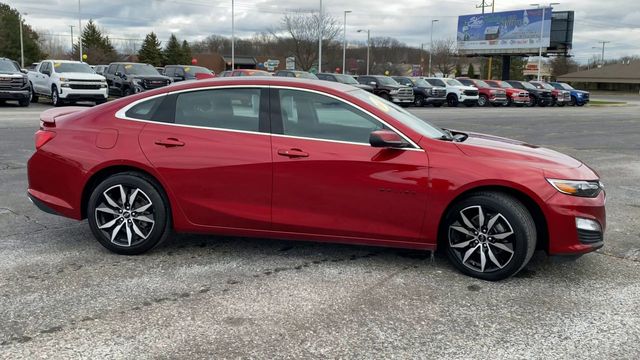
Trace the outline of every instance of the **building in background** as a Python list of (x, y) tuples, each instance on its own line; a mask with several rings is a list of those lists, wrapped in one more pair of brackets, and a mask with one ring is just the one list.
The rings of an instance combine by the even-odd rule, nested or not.
[(564, 75), (558, 76), (557, 81), (568, 82), (577, 85), (582, 88), (590, 90), (615, 91), (633, 92), (637, 93), (640, 92), (640, 61), (628, 61), (621, 63), (607, 65), (597, 68), (569, 73)]

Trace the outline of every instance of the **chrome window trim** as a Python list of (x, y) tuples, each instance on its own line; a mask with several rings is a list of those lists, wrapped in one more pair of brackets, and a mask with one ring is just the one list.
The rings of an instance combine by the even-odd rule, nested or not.
[(286, 86), (258, 85), (251, 85), (245, 84), (241, 85), (234, 85), (212, 86), (186, 89), (170, 91), (166, 93), (158, 94), (152, 96), (137, 100), (120, 109), (114, 114), (117, 119), (182, 127), (201, 129), (263, 135), (268, 135), (280, 137), (310, 140), (357, 145), (372, 146), (368, 143), (353, 142), (327, 139), (302, 137), (268, 132), (237, 130), (224, 128), (206, 127), (182, 124), (160, 122), (151, 120), (137, 119), (126, 116), (126, 112), (133, 107), (142, 102), (165, 96), (186, 92), (208, 90), (212, 90), (232, 88), (268, 88), (292, 90), (309, 92), (333, 98), (353, 107), (359, 110), (383, 124), (398, 134), (413, 147), (411, 148), (393, 148), (398, 150), (419, 151), (425, 151), (413, 141), (396, 128), (365, 109), (344, 99), (334, 95), (311, 89)]

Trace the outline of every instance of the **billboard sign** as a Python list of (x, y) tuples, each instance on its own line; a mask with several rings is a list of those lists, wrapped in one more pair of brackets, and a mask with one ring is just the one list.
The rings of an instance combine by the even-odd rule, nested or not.
[(458, 51), (463, 54), (537, 53), (540, 46), (541, 24), (542, 26), (542, 48), (549, 47), (550, 43), (552, 8), (530, 9), (460, 16), (458, 19), (457, 40)]

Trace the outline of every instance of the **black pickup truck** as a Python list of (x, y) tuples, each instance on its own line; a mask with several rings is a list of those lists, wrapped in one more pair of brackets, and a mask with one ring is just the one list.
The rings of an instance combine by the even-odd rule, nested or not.
[(0, 58), (0, 103), (3, 103), (7, 100), (14, 100), (18, 101), (19, 105), (24, 107), (29, 106), (31, 95), (31, 91), (27, 75), (22, 71), (16, 62), (6, 58)]
[(357, 78), (359, 83), (372, 86), (374, 94), (378, 95), (384, 99), (404, 107), (412, 105), (414, 101), (413, 90), (407, 86), (401, 85), (391, 78), (391, 77), (379, 75), (362, 75)]
[(400, 84), (413, 88), (414, 98), (414, 106), (421, 107), (428, 105), (432, 105), (435, 107), (439, 107), (446, 103), (446, 97), (447, 91), (445, 87), (437, 87), (432, 85), (423, 79), (418, 77), (398, 76), (391, 77)]
[(169, 77), (161, 75), (156, 68), (149, 64), (119, 62), (121, 63), (111, 63), (103, 75), (106, 79), (109, 90), (109, 95), (118, 96), (127, 96), (136, 93), (169, 85), (172, 81)]
[(354, 86), (369, 92), (373, 92), (373, 87), (369, 85), (364, 84), (360, 84), (353, 76), (345, 74), (329, 73), (320, 73), (315, 75), (321, 80), (337, 82)]

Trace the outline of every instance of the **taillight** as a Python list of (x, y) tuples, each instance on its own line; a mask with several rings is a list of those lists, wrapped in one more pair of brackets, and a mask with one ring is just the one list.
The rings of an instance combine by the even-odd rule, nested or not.
[(41, 147), (51, 140), (56, 136), (56, 133), (52, 131), (42, 130), (38, 130), (35, 134), (35, 146), (36, 150), (40, 149)]

